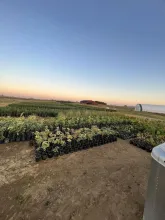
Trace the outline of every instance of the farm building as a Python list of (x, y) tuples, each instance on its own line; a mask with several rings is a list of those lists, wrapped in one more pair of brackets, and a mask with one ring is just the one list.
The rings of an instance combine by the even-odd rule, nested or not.
[(135, 111), (142, 111), (154, 113), (165, 114), (165, 106), (163, 105), (156, 105), (142, 104), (137, 104), (135, 108)]

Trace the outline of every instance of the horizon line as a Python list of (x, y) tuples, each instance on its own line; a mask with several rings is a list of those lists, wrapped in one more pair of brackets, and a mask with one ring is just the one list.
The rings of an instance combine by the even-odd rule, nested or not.
[[(15, 96), (5, 95), (1, 94), (0, 97), (7, 98), (24, 99), (22, 100), (35, 100), (50, 101), (60, 101), (58, 102), (62, 101), (71, 102), (75, 103), (73, 102), (78, 103), (76, 102), (80, 103), (81, 99), (80, 101), (76, 101), (65, 99), (64, 100), (62, 99), (45, 98), (40, 98), (32, 97), (28, 96), (30, 97), (24, 96), (26, 97), (22, 96)], [(108, 104), (107, 102), (107, 105), (118, 106), (125, 106), (134, 107), (135, 105), (120, 104)]]

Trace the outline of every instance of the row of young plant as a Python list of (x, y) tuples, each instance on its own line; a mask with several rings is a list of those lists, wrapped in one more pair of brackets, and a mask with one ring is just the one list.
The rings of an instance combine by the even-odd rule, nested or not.
[(90, 128), (83, 128), (75, 130), (74, 129), (66, 128), (62, 128), (62, 131), (58, 126), (54, 132), (52, 132), (47, 128), (46, 127), (45, 131), (39, 132), (35, 132), (35, 157), (36, 161), (43, 159), (44, 161), (47, 157), (51, 159), (54, 155), (56, 157), (60, 155), (66, 154), (77, 151), (90, 148), (95, 146), (99, 146), (108, 143), (113, 142), (117, 140), (117, 132), (114, 131), (109, 128), (103, 128), (99, 129), (97, 126), (93, 126)]
[(151, 152), (154, 147), (160, 144), (165, 142), (165, 126), (164, 122), (158, 121), (145, 121), (143, 124), (144, 127), (143, 132), (138, 132), (137, 136), (134, 138), (130, 140), (130, 143), (136, 146), (149, 152)]
[(106, 115), (98, 115), (85, 116), (81, 115), (80, 117), (75, 117), (59, 116), (56, 118), (41, 118), (34, 116), (14, 118), (10, 117), (4, 117), (0, 118), (0, 143), (6, 143), (14, 141), (19, 141), (30, 140), (34, 138), (34, 132), (39, 131), (44, 131), (46, 127), (51, 131), (54, 132), (58, 126), (60, 131), (64, 128), (76, 129), (85, 128), (90, 128), (94, 125), (100, 128), (104, 127), (108, 127), (116, 132), (117, 132), (117, 136), (123, 139), (131, 139), (130, 143), (148, 151), (151, 151), (153, 147), (154, 147), (161, 143), (165, 142), (165, 123), (162, 121), (138, 119), (127, 117), (121, 115), (111, 114)]
[(78, 117), (66, 117), (60, 116), (56, 118), (40, 118), (35, 116), (23, 117), (23, 116), (18, 118), (6, 117), (1, 117), (0, 120), (0, 143), (5, 143), (14, 141), (18, 141), (29, 140), (33, 138), (33, 133), (36, 131), (42, 131), (45, 129), (46, 125), (50, 131), (54, 131), (58, 126), (61, 131), (63, 127), (65, 127), (75, 129), (84, 128), (82, 127), (90, 128), (94, 125), (98, 126), (100, 128), (105, 127), (109, 127), (113, 126), (114, 130), (116, 125), (117, 126), (123, 125), (123, 130), (126, 125), (131, 125), (136, 124), (129, 117), (119, 116), (114, 115), (96, 116), (97, 115), (89, 116), (82, 116)]
[(35, 116), (30, 116), (26, 118), (24, 117), (15, 118), (9, 117), (1, 117), (0, 120), (0, 143), (10, 143), (8, 142), (31, 140), (34, 138), (34, 132), (38, 130), (39, 131), (41, 131), (45, 129), (46, 124), (44, 119), (42, 118), (38, 118)]
[(30, 108), (42, 108), (47, 109), (45, 108), (49, 109), (64, 110), (74, 109), (91, 110), (102, 111), (105, 109), (94, 106), (81, 105), (77, 103), (67, 103), (51, 102), (21, 102), (19, 103), (14, 103), (9, 105), (9, 107), (16, 108), (21, 108), (25, 107)]
[(53, 133), (48, 129), (42, 132), (35, 132), (35, 157), (36, 161), (43, 159), (50, 158), (54, 156), (57, 157), (57, 156), (88, 148), (96, 146), (99, 146), (103, 144), (112, 142), (117, 140), (117, 136), (123, 139), (130, 139), (131, 137), (130, 143), (136, 146), (151, 152), (152, 148), (157, 145), (165, 141), (165, 131), (163, 128), (158, 130), (156, 127), (147, 126), (152, 124), (147, 122), (145, 126), (139, 126), (139, 123), (134, 123), (134, 127), (132, 124), (121, 125), (123, 124), (117, 125), (111, 125), (111, 127), (106, 127), (98, 128), (97, 126), (93, 126), (90, 128), (71, 129), (62, 127), (61, 130), (58, 126)]
[[(27, 106), (31, 107), (50, 108), (56, 109), (54, 108), (66, 108), (64, 107), (68, 108), (66, 107), (73, 108), (82, 108), (80, 107), (84, 108), (85, 106), (86, 105), (82, 105), (73, 103), (68, 103), (52, 102), (21, 102), (19, 103), (14, 103), (9, 105), (9, 106), (14, 107), (21, 107), (25, 106), (29, 107)], [(91, 108), (93, 108), (92, 106)]]
[(42, 117), (57, 117), (58, 113), (58, 111), (53, 109), (33, 107), (20, 106), (16, 107), (6, 106), (8, 107), (0, 107), (0, 116), (4, 116), (19, 117), (22, 115), (26, 117), (30, 115), (36, 115)]
[(6, 107), (0, 107), (0, 116), (4, 116), (19, 117), (22, 115), (26, 117), (30, 115), (36, 115), (42, 117), (55, 117), (57, 116), (59, 112), (63, 111), (64, 112), (69, 110), (78, 111), (76, 110), (83, 111), (87, 110), (92, 111), (103, 112), (107, 111), (109, 112), (113, 112), (114, 110), (109, 109), (107, 110), (102, 108), (83, 106), (79, 105), (79, 107), (71, 106), (62, 106), (58, 105), (54, 106), (53, 105), (47, 106), (42, 104), (41, 106), (32, 104), (33, 105), (17, 104), (12, 104)]

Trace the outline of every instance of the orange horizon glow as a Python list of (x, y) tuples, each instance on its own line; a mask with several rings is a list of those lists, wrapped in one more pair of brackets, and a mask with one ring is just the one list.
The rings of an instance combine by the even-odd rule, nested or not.
[[(36, 91), (35, 92), (33, 91), (32, 90), (27, 92), (25, 88), (25, 90), (16, 88), (14, 92), (12, 88), (11, 88), (6, 91), (0, 88), (0, 95), (13, 97), (18, 98), (28, 98), (46, 100), (58, 100), (71, 101), (78, 102), (82, 100), (94, 100), (106, 102), (107, 104), (114, 105), (123, 105), (134, 106), (139, 103), (145, 104), (143, 103), (149, 104), (149, 103), (137, 101), (134, 102), (130, 100), (118, 99), (116, 102), (115, 98), (112, 98), (108, 100), (101, 97), (95, 97), (79, 96), (78, 95), (74, 97), (69, 95), (60, 95), (58, 92), (58, 95), (53, 95), (55, 94), (49, 95), (43, 92), (40, 93)], [(160, 102), (156, 102), (155, 104), (161, 105), (164, 103)]]
[(22, 91), (16, 91), (14, 92), (8, 89), (7, 93), (0, 90), (0, 95), (12, 97), (19, 98), (30, 98), (34, 99), (49, 100), (58, 100), (71, 101), (78, 102), (82, 100), (90, 100), (101, 101), (105, 102), (109, 104), (116, 105), (136, 105), (130, 102), (121, 101), (121, 100), (118, 102), (114, 100), (110, 101), (108, 101), (104, 99), (98, 98), (98, 99), (93, 97), (79, 96), (80, 97), (76, 96), (75, 97), (67, 96), (61, 96), (49, 95), (42, 93), (44, 94), (39, 94), (36, 92), (37, 93), (32, 92), (28, 92), (28, 94)]
[[(101, 89), (96, 87), (92, 88), (85, 88), (85, 86), (79, 86), (78, 83), (74, 86), (59, 84), (54, 85), (54, 87), (46, 81), (42, 83), (29, 81), (24, 82), (22, 81), (23, 77), (19, 79), (14, 81), (10, 81), (3, 83), (0, 87), (0, 95), (13, 96), (13, 97), (26, 98), (40, 99), (53, 100), (78, 101), (85, 100), (94, 100), (101, 101), (105, 102), (110, 105), (123, 105), (134, 106), (139, 103), (144, 104), (152, 104), (163, 105), (164, 103), (163, 95), (158, 97), (155, 93), (155, 97), (150, 95), (149, 93), (142, 93), (138, 94), (135, 89), (130, 92), (124, 88), (124, 90), (117, 89), (109, 90), (106, 88)], [(157, 100), (154, 103), (153, 100)]]

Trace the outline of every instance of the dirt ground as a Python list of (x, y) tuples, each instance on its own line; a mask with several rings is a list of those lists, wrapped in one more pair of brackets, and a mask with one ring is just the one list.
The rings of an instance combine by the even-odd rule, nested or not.
[(144, 201), (150, 164), (150, 154), (133, 146), (129, 145), (127, 141), (119, 140), (114, 143), (62, 156), (57, 159), (50, 159), (36, 163), (34, 160), (33, 148), (29, 146), (28, 142), (20, 143), (11, 143), (7, 145), (0, 145), (0, 219), (5, 220), (138, 220), (142, 219), (142, 215), (144, 206)]

